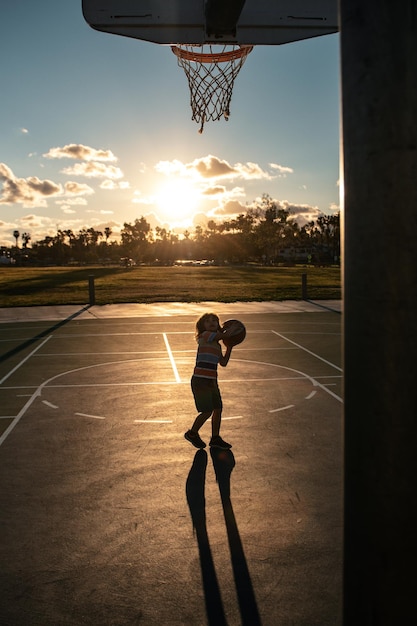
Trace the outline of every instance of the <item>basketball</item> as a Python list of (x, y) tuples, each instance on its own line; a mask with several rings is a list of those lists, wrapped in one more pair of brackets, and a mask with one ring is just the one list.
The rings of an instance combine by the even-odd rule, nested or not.
[(222, 338), (223, 343), (227, 347), (232, 347), (242, 343), (246, 336), (246, 329), (243, 323), (238, 320), (231, 319), (224, 322), (223, 327), (223, 331), (234, 324), (236, 327), (233, 333), (226, 337)]

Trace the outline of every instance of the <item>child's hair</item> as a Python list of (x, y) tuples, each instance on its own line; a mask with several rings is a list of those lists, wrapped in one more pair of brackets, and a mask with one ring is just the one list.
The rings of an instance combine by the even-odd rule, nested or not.
[(197, 340), (201, 334), (205, 331), (205, 323), (207, 319), (207, 318), (212, 317), (216, 318), (218, 325), (219, 329), (220, 327), (220, 322), (219, 318), (216, 314), (212, 313), (205, 313), (197, 320), (196, 325), (196, 331), (195, 336)]

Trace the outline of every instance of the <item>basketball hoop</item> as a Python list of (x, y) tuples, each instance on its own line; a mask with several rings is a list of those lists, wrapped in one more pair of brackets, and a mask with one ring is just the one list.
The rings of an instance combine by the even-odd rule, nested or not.
[(253, 46), (247, 45), (222, 46), (210, 44), (200, 46), (182, 45), (172, 45), (171, 49), (177, 57), (178, 65), (183, 68), (187, 78), (190, 90), (192, 114), (192, 119), (200, 124), (199, 134), (203, 132), (205, 121), (217, 121), (223, 116), (227, 121), (230, 115), (230, 104), (234, 82), (238, 74)]

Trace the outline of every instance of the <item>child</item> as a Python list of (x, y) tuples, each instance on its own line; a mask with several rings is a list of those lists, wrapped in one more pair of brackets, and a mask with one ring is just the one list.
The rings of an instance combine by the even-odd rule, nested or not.
[(220, 325), (219, 317), (212, 313), (206, 313), (196, 322), (196, 338), (198, 345), (195, 368), (191, 381), (191, 385), (196, 407), (199, 413), (190, 429), (183, 436), (197, 448), (203, 448), (207, 445), (199, 436), (198, 431), (212, 415), (212, 434), (210, 446), (229, 450), (232, 446), (221, 438), (219, 434), (222, 410), (222, 400), (217, 379), (217, 367), (219, 363), (224, 367), (228, 364), (233, 347), (227, 347), (224, 355), (219, 342), (222, 338), (233, 333), (234, 325), (223, 331)]

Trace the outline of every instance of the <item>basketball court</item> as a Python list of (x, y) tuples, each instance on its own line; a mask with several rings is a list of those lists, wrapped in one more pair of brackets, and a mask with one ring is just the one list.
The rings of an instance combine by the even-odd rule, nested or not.
[[(136, 317), (131, 316), (132, 307), (86, 307), (51, 320), (5, 321), (0, 325), (2, 352), (0, 398), (3, 425), (0, 450), (2, 545), (2, 614), (4, 624), (78, 624), (196, 624), (332, 625), (341, 623), (342, 479), (341, 438), (341, 314), (310, 303), (261, 303), (212, 304), (136, 306)], [(228, 366), (219, 372), (224, 408), (221, 434), (234, 445), (231, 451), (196, 450), (182, 437), (196, 415), (189, 383), (195, 359), (194, 327), (197, 316), (213, 307), (224, 322), (229, 316), (243, 320), (247, 330), (246, 340), (234, 349)], [(200, 433), (207, 442), (211, 431), (207, 423)]]
[[(240, 312), (249, 333), (220, 377), (225, 406), (222, 434), (234, 444), (231, 453), (196, 452), (182, 437), (195, 413), (188, 384), (195, 347), (192, 330), (195, 314), (88, 319), (88, 307), (51, 326), (43, 321), (7, 322), (2, 325), (2, 346), (10, 357), (1, 362), (1, 395), (4, 429), (0, 446), (2, 539), (2, 617), (5, 624), (121, 624), (321, 625), (341, 624), (342, 582), (340, 315), (327, 311)], [(415, 262), (416, 150), (416, 48), (414, 3), (407, 3), (402, 12), (392, 11), (392, 4), (318, 0), (314, 3), (228, 0), (169, 2), (162, 0), (82, 0), (84, 18), (94, 29), (169, 45), (188, 79), (193, 120), (200, 125), (228, 117), (233, 85), (251, 46), (281, 44), (341, 30), (341, 74), (344, 229), (345, 462), (344, 621), (348, 625), (410, 623), (415, 617), (415, 357), (416, 266)]]

